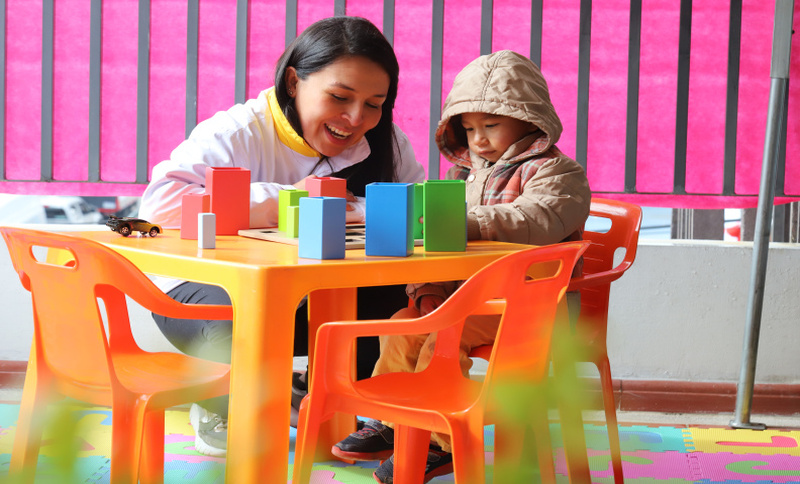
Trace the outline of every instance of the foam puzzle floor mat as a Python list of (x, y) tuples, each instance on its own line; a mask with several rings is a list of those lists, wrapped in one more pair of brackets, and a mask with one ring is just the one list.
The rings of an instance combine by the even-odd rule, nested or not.
[[(800, 483), (800, 429), (737, 430), (724, 427), (690, 427), (620, 424), (620, 434), (625, 482), (637, 484), (722, 483)], [(59, 458), (59, 443), (46, 432), (43, 438), (35, 482), (52, 483), (108, 483), (110, 466), (111, 411), (107, 408), (83, 407), (74, 406), (66, 410), (74, 423), (73, 460), (65, 465)], [(166, 412), (165, 439), (165, 483), (224, 483), (225, 459), (204, 456), (194, 451), (194, 436), (186, 408), (177, 408)], [(369, 484), (375, 482), (371, 476), (378, 462), (361, 462), (354, 465), (331, 461), (314, 464), (311, 483), (316, 484)], [(586, 423), (585, 429), (592, 483), (613, 483), (605, 425)], [(8, 471), (19, 405), (0, 403), (0, 482), (10, 482)], [(568, 482), (565, 460), (557, 423), (552, 423), (553, 445), (558, 482)], [(494, 438), (492, 427), (487, 427), (485, 436), (487, 473), (492, 471)], [(291, 479), (295, 433), (292, 428), (288, 483)], [(431, 480), (435, 484), (454, 483), (453, 474)]]

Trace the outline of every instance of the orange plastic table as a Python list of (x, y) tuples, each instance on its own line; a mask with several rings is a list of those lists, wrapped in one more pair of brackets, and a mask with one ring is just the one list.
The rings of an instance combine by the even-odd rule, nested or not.
[[(74, 232), (70, 234), (96, 240), (121, 253), (146, 273), (223, 286), (231, 298), (234, 312), (228, 452), (226, 471), (226, 483), (286, 483), (288, 473), (291, 383), (295, 307), (309, 293), (310, 317), (310, 336), (324, 321), (356, 319), (356, 287), (432, 281), (465, 279), (490, 262), (504, 255), (531, 246), (498, 242), (482, 241), (469, 242), (466, 252), (427, 252), (419, 246), (410, 257), (384, 257), (366, 256), (363, 250), (347, 250), (345, 260), (322, 260), (298, 258), (296, 246), (234, 236), (216, 236), (216, 249), (199, 249), (196, 240), (180, 239), (179, 230), (167, 230), (157, 237), (123, 237), (113, 232)], [(327, 442), (334, 443), (354, 429), (354, 421), (343, 419), (331, 426)]]

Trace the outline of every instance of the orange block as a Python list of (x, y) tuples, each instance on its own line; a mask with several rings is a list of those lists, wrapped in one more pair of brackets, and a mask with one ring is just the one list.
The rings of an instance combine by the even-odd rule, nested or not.
[(250, 172), (250, 170), (240, 167), (206, 167), (206, 193), (210, 195), (210, 211), (216, 214), (216, 235), (237, 235), (239, 229), (249, 229)]

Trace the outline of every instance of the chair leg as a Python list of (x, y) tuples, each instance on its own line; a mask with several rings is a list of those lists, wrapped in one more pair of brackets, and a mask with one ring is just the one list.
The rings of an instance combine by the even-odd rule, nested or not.
[(394, 442), (395, 446), (394, 459), (394, 484), (415, 484), (423, 481), (424, 477), (428, 451), (430, 444), (430, 431), (396, 424), (394, 428)]
[(144, 424), (147, 401), (132, 395), (114, 396), (114, 402), (112, 406), (112, 441), (110, 484), (121, 484), (125, 483), (138, 484), (138, 471), (141, 453), (144, 429)]
[(139, 479), (142, 484), (163, 484), (164, 476), (164, 453), (165, 431), (165, 414), (164, 409), (146, 411), (144, 419), (144, 437), (142, 443), (142, 448), (140, 453), (139, 470)]
[(614, 397), (613, 385), (609, 361), (607, 357), (601, 360), (597, 365), (600, 373), (601, 386), (608, 438), (615, 484), (624, 484), (621, 451), (618, 423), (616, 415), (616, 403)]
[(451, 422), (451, 440), (455, 481), (459, 483), (472, 484), (485, 484), (485, 448), (483, 436), (483, 425), (472, 427), (469, 423)]
[(324, 404), (321, 394), (313, 396), (309, 394), (302, 400), (299, 411), (298, 423), (292, 479), (293, 484), (305, 484), (310, 482), (313, 463), (315, 458), (320, 426), (323, 419), (322, 409)]
[(39, 370), (36, 360), (34, 347), (31, 352), (31, 356), (26, 373), (21, 404), (10, 464), (9, 475), (15, 476), (16, 482), (23, 483), (32, 483), (35, 476), (46, 411), (51, 395), (49, 390), (51, 382), (48, 373), (44, 370)]

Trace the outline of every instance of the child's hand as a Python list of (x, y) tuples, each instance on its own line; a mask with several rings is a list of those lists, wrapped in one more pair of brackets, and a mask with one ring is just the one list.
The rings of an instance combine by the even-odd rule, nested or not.
[(441, 296), (429, 294), (420, 297), (419, 301), (420, 315), (424, 316), (425, 315), (431, 312), (441, 305), (445, 301)]
[(302, 179), (293, 185), (296, 189), (306, 191), (306, 187), (305, 187), (307, 179), (314, 179), (319, 178), (315, 175), (310, 175)]

